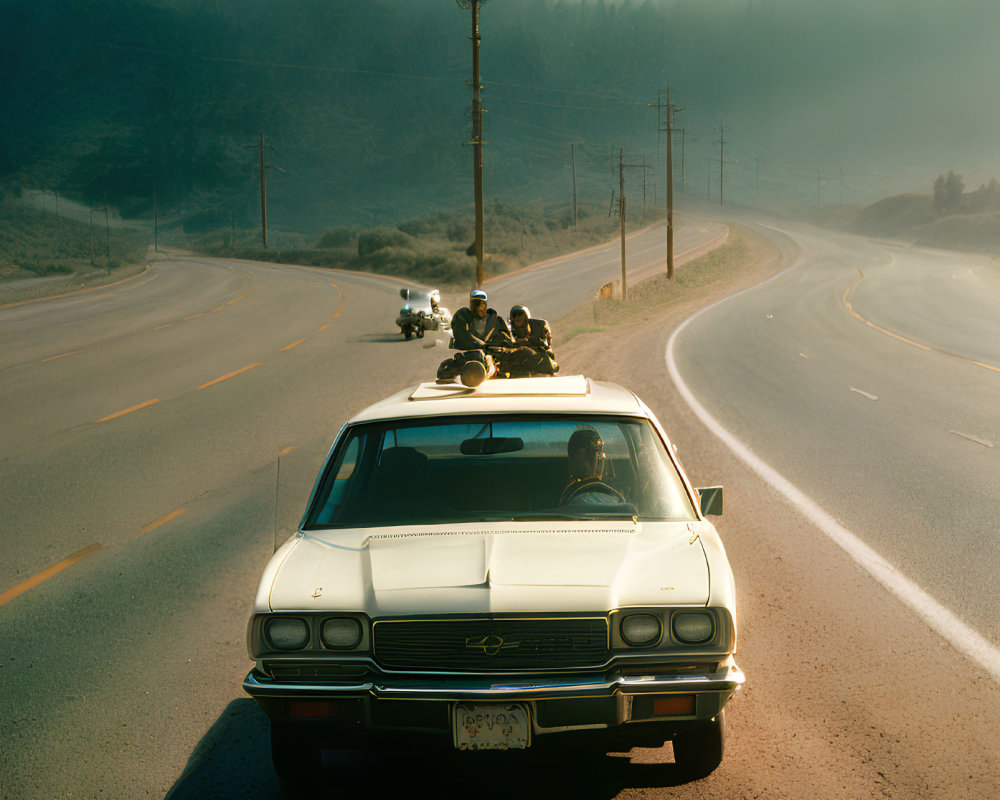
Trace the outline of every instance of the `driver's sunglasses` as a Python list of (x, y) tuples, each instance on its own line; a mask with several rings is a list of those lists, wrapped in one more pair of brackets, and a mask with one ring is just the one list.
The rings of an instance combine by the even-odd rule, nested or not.
[(488, 301), (479, 298), (475, 298), (470, 301), (470, 306), (473, 307), (480, 305), (486, 306)]

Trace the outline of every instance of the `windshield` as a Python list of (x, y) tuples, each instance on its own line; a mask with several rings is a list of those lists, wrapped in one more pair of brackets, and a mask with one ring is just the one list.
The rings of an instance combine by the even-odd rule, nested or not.
[(605, 417), (585, 418), (552, 416), (398, 421), (354, 426), (347, 431), (321, 479), (306, 521), (306, 528), (434, 524), (464, 522), (548, 519), (594, 519), (693, 520), (697, 518), (679, 475), (658, 435), (646, 419)]

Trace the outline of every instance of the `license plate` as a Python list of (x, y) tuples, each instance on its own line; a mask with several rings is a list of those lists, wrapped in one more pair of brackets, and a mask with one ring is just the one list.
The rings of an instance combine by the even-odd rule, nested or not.
[(455, 747), (460, 750), (506, 750), (527, 748), (530, 743), (530, 718), (527, 706), (520, 704), (468, 704), (460, 703), (455, 705), (454, 716), (454, 739)]

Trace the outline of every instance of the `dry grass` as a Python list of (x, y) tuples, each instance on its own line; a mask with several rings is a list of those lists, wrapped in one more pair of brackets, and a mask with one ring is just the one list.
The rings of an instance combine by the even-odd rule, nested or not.
[(734, 225), (727, 243), (677, 268), (672, 280), (661, 274), (643, 281), (632, 288), (627, 301), (607, 300), (595, 300), (578, 308), (559, 322), (559, 329), (566, 332), (561, 341), (567, 342), (579, 334), (600, 332), (610, 327), (629, 322), (639, 322), (668, 306), (686, 299), (695, 290), (729, 280), (741, 270), (753, 256), (748, 241), (755, 234)]

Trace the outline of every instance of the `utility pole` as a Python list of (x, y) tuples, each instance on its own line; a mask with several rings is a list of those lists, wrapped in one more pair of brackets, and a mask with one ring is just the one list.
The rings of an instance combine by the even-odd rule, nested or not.
[(724, 205), (724, 158), (725, 136), (725, 125), (720, 125), (720, 139), (718, 143), (720, 144), (720, 178), (719, 201), (720, 205)]
[(575, 151), (575, 146), (578, 144), (583, 144), (580, 142), (571, 142), (572, 184), (573, 182), (573, 224), (574, 230), (577, 226), (578, 221), (577, 200), (577, 185), (576, 174)]
[(471, 9), (471, 36), (473, 49), (472, 58), (472, 77), (473, 99), (472, 111), (473, 133), (472, 140), (474, 160), (475, 228), (476, 286), (481, 286), (483, 282), (484, 240), (483, 177), (483, 155), (481, 89), (479, 56), (480, 38), (478, 18), (479, 8), (483, 0), (456, 0), (459, 7)]
[(268, 246), (267, 237), (266, 195), (266, 171), (265, 166), (264, 135), (262, 131), (259, 140), (259, 168), (261, 199), (262, 235), (263, 247), (266, 250)]
[(626, 201), (624, 189), (624, 168), (643, 168), (643, 174), (645, 182), (645, 163), (639, 164), (625, 164), (623, 160), (623, 148), (620, 146), (619, 155), (619, 206), (621, 253), (622, 283), (622, 301), (627, 300), (626, 265), (626, 247), (625, 243), (626, 227)]
[[(681, 108), (672, 104), (670, 97), (670, 87), (667, 86), (667, 101), (664, 105), (660, 100), (659, 93), (656, 105), (659, 114), (661, 109), (666, 108), (666, 204), (667, 208), (666, 241), (666, 251), (667, 273), (668, 279), (673, 279), (674, 263), (673, 197), (673, 169), (672, 148), (673, 126), (673, 112), (681, 110)], [(657, 125), (660, 131), (665, 131)]]
[(110, 274), (110, 251), (111, 247), (110, 238), (110, 229), (109, 210), (107, 196), (105, 192), (106, 229), (106, 249), (107, 263), (106, 271)]
[(153, 189), (153, 215), (154, 237), (154, 252), (158, 252), (158, 216), (157, 195), (156, 184), (154, 180)]
[(624, 303), (627, 299), (626, 272), (625, 220), (625, 216), (626, 210), (624, 192), (624, 177), (623, 148), (620, 148), (619, 159), (619, 207), (620, 229), (621, 253), (621, 284), (622, 292), (621, 299)]
[(259, 152), (259, 176), (261, 200), (261, 210), (262, 240), (264, 249), (268, 249), (267, 230), (267, 213), (266, 190), (266, 170), (267, 166), (265, 156), (264, 134), (262, 132), (259, 137), (259, 143), (245, 146), (249, 149), (257, 148)]
[(759, 157), (755, 157), (755, 187), (754, 208), (756, 209), (758, 204), (759, 194), (759, 165), (760, 161)]
[(686, 129), (680, 128), (679, 130), (681, 134), (681, 192), (685, 193), (686, 189), (685, 176), (685, 170), (686, 160), (685, 151)]

